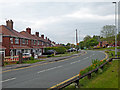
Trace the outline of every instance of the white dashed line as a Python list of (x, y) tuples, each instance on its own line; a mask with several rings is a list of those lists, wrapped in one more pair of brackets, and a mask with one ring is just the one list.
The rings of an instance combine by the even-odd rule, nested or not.
[(55, 67), (44, 70), (37, 72), (38, 73), (39, 73), (51, 70), (62, 67), (63, 66), (58, 66), (56, 67)]
[(5, 82), (10, 81), (15, 79), (17, 78), (13, 78), (9, 79), (8, 79), (0, 82)]
[(72, 62), (69, 64), (73, 64), (81, 61), (82, 60), (77, 60), (79, 61)]

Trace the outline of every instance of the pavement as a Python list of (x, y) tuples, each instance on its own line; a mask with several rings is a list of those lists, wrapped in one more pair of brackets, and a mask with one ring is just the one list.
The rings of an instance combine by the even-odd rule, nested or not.
[(29, 67), (20, 68), (8, 70), (2, 72), (2, 87), (5, 88), (40, 88), (49, 88), (66, 80), (78, 74), (81, 69), (83, 69), (88, 66), (91, 65), (92, 60), (96, 59), (101, 60), (105, 58), (107, 56), (101, 51), (93, 51), (89, 50), (91, 51), (87, 51), (87, 53), (83, 55), (78, 56), (65, 59), (66, 60), (62, 60), (55, 62), (50, 62), (45, 64), (39, 64), (33, 65)]
[(9, 65), (2, 67), (2, 71), (13, 69), (21, 68), (26, 67), (32, 66), (33, 65), (40, 64), (44, 63), (57, 61), (62, 60), (73, 57), (81, 55), (85, 53), (85, 51), (81, 51), (81, 53), (71, 55), (71, 56), (57, 57), (53, 57), (41, 59), (37, 59), (40, 60), (44, 60), (46, 61), (42, 61), (30, 64), (15, 64)]

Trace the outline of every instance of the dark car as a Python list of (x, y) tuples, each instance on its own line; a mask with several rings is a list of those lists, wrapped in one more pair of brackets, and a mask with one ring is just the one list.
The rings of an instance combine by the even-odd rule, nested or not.
[(54, 50), (47, 50), (46, 54), (48, 55), (55, 54), (56, 54), (56, 51)]
[(69, 52), (78, 51), (74, 48), (70, 48), (70, 50), (69, 48), (67, 52)]

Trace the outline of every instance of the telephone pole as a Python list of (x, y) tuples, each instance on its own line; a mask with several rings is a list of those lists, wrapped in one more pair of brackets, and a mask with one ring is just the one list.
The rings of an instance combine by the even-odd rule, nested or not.
[(77, 32), (77, 28), (76, 30), (76, 46), (78, 43), (78, 39)]

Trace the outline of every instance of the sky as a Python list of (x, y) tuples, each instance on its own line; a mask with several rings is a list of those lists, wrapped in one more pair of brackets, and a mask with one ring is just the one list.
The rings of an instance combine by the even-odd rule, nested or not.
[(69, 42), (70, 43), (75, 43), (75, 31), (77, 28), (78, 32), (78, 40), (81, 41), (82, 41), (85, 36), (88, 35), (92, 36), (95, 35), (100, 35), (100, 31), (101, 31), (103, 26), (106, 25), (114, 25), (114, 16), (115, 12), (114, 8), (116, 6), (110, 2), (66, 2), (42, 2), (34, 2), (32, 1), (26, 2), (22, 1), (24, 2), (0, 2), (0, 13), (1, 11), (0, 18), (0, 25), (4, 25), (6, 24), (6, 20), (12, 19), (14, 23), (14, 29), (18, 31), (19, 32), (24, 30), (25, 31), (27, 27), (30, 27), (32, 31), (32, 35), (33, 34), (36, 32), (40, 32), (38, 33), (43, 34), (49, 38), (57, 43), (63, 43), (65, 44)]

